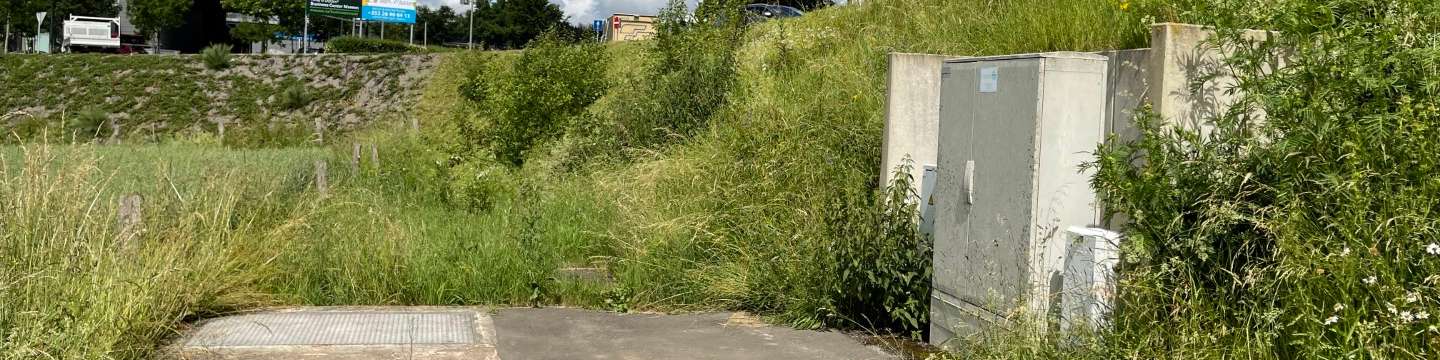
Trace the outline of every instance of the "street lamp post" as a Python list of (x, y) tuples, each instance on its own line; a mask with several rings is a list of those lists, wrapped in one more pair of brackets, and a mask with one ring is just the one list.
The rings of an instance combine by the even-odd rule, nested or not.
[(466, 4), (471, 5), (471, 9), (469, 10), (468, 19), (469, 24), (468, 27), (467, 50), (473, 50), (473, 32), (474, 14), (476, 7), (476, 1), (483, 1), (481, 0), (460, 0), (461, 4)]

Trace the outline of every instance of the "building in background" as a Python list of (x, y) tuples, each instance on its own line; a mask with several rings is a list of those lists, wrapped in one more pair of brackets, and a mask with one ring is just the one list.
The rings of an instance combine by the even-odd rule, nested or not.
[(616, 42), (642, 40), (651, 39), (656, 35), (655, 16), (624, 14), (615, 14), (610, 17), (610, 28), (606, 35), (609, 42)]

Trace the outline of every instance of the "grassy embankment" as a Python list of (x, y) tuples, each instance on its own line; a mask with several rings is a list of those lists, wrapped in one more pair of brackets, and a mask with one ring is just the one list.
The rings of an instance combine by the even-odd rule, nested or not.
[[(647, 310), (754, 310), (800, 326), (868, 323), (829, 309), (835, 281), (834, 234), (828, 224), (842, 195), (873, 190), (878, 173), (886, 53), (893, 51), (978, 55), (1060, 50), (1095, 50), (1139, 46), (1144, 37), (1141, 21), (1106, 1), (1046, 2), (875, 1), (817, 12), (800, 19), (763, 24), (746, 32), (738, 51), (736, 81), (725, 102), (691, 135), (654, 146), (622, 149), (616, 157), (577, 159), (570, 150), (586, 139), (571, 137), (544, 144), (534, 159), (518, 170), (483, 166), (449, 168), (452, 153), (424, 137), (387, 127), (357, 136), (360, 142), (381, 143), (381, 164), (363, 164), (363, 177), (334, 176), (335, 192), (323, 198), (314, 194), (305, 175), (314, 151), (276, 151), (300, 170), (248, 175), (248, 169), (272, 169), (271, 161), (219, 164), (186, 192), (165, 196), (163, 187), (147, 192), (145, 230), (127, 244), (139, 250), (117, 249), (113, 193), (125, 192), (103, 181), (106, 158), (124, 162), (129, 150), (102, 148), (98, 165), (88, 147), (62, 151), (71, 160), (53, 161), (34, 149), (30, 160), (5, 172), (3, 255), (0, 300), (10, 310), (0, 316), (1, 354), (19, 357), (143, 357), (183, 319), (264, 304), (561, 304)], [(478, 66), (501, 71), (514, 55), (448, 53), (419, 105), (423, 131), (440, 135), (456, 115), (484, 122), (483, 111), (456, 95), (456, 87)], [(609, 47), (611, 91), (588, 110), (599, 118), (622, 119), (637, 99), (688, 95), (649, 93), (640, 64), (651, 59), (644, 43)], [(489, 209), (462, 209), (438, 183), (460, 178), (484, 182)], [(614, 273), (615, 284), (594, 284), (554, 276), (557, 267), (602, 266)], [(208, 150), (159, 147), (169, 161), (206, 163)], [(334, 173), (345, 174), (344, 161), (330, 161)], [(301, 179), (256, 185), (264, 179)], [(238, 151), (217, 157), (247, 157)]]
[[(69, 140), (110, 139), (127, 143), (158, 142), (173, 136), (216, 135), (221, 122), (225, 123), (225, 144), (239, 146), (295, 146), (315, 138), (317, 121), (324, 136), (336, 137), (340, 133), (358, 129), (380, 118), (396, 116), (412, 106), (422, 79), (433, 61), (428, 55), (330, 55), (311, 57), (234, 55), (227, 69), (211, 70), (201, 64), (200, 57), (187, 55), (159, 57), (84, 54), (44, 55), (13, 54), (0, 58), (0, 115), (17, 114), (0, 125), (6, 143), (37, 141), (42, 137)], [(302, 103), (304, 109), (296, 110), (286, 101)]]

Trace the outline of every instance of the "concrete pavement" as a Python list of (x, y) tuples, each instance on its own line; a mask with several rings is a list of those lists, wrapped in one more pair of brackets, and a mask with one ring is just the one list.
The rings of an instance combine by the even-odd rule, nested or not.
[(753, 317), (735, 313), (718, 313), (681, 315), (629, 314), (562, 308), (489, 310), (475, 307), (303, 307), (262, 311), (202, 321), (166, 350), (162, 357), (185, 359), (473, 359), (490, 360), (617, 359), (896, 359), (877, 347), (860, 344), (855, 338), (836, 332), (805, 331), (767, 325)]

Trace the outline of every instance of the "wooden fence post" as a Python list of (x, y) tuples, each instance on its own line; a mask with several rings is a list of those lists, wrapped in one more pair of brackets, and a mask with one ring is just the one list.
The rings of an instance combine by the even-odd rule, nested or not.
[(324, 144), (324, 123), (321, 119), (317, 117), (314, 121), (314, 131), (316, 135), (316, 140), (318, 144)]
[(353, 143), (352, 150), (352, 154), (350, 166), (351, 166), (352, 172), (357, 173), (359, 172), (359, 168), (361, 156), (362, 146), (360, 143)]
[(131, 194), (121, 195), (117, 216), (118, 237), (117, 241), (120, 248), (125, 248), (130, 246), (130, 241), (138, 234), (142, 221), (142, 211), (143, 199), (140, 194)]
[(328, 172), (326, 160), (321, 160), (316, 160), (314, 164), (315, 168), (315, 183), (317, 191), (322, 195), (328, 194)]
[(377, 170), (380, 168), (378, 153), (378, 145), (374, 144), (370, 144), (370, 153), (372, 166)]

